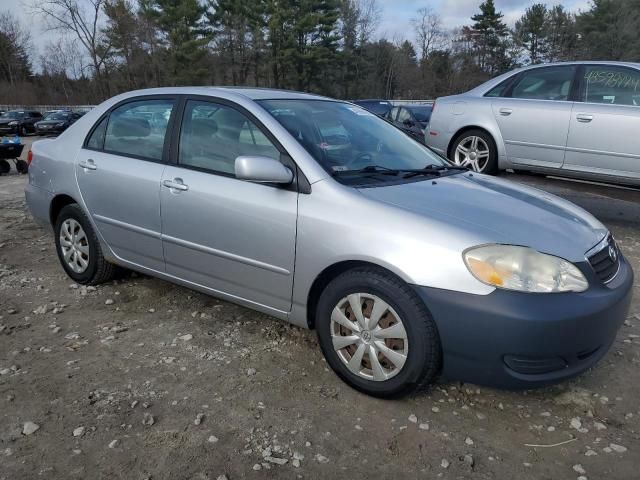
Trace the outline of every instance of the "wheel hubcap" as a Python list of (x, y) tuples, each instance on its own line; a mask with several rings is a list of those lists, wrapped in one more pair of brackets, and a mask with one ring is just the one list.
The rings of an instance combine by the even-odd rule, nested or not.
[(385, 381), (398, 374), (405, 364), (408, 353), (408, 340), (406, 331), (399, 316), (387, 303), (377, 296), (363, 293), (353, 293), (340, 300), (333, 310), (331, 318), (331, 331), (333, 346), (340, 359), (352, 373), (368, 380)]
[(69, 218), (63, 222), (60, 231), (60, 235), (59, 239), (63, 257), (65, 262), (69, 268), (76, 273), (82, 273), (87, 269), (89, 262), (89, 250), (88, 239), (82, 227), (75, 219)]
[(475, 136), (469, 136), (460, 141), (454, 153), (454, 161), (457, 165), (466, 166), (471, 166), (475, 172), (481, 172), (485, 170), (489, 161), (490, 150), (486, 142), (481, 137)]

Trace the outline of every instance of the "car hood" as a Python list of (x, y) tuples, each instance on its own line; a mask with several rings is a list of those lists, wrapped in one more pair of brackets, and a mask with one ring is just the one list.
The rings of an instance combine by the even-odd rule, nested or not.
[(42, 120), (44, 121), (39, 121), (35, 123), (36, 126), (55, 125), (62, 123), (66, 124), (68, 122), (65, 120)]
[(454, 224), (460, 229), (472, 232), (486, 239), (488, 243), (496, 243), (527, 246), (542, 252), (558, 256), (574, 262), (584, 261), (586, 252), (604, 238), (608, 231), (598, 220), (581, 208), (567, 201), (548, 193), (500, 179), (478, 174), (465, 173), (429, 180), (390, 186), (360, 189), (361, 193), (369, 198), (402, 208), (425, 217), (433, 221)]

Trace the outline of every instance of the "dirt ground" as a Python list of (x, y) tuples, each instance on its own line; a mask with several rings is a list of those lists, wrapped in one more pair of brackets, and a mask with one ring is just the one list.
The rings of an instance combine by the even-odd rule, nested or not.
[[(65, 275), (56, 258), (52, 237), (31, 222), (22, 192), (26, 177), (13, 174), (0, 177), (0, 479), (145, 479), (338, 478), (609, 479), (640, 479), (640, 280), (636, 281), (635, 296), (630, 314), (609, 354), (597, 367), (573, 381), (535, 391), (505, 392), (459, 383), (439, 383), (426, 393), (399, 401), (382, 401), (359, 394), (344, 384), (326, 367), (313, 332), (291, 327), (272, 318), (153, 278), (134, 276), (94, 289), (76, 286)], [(509, 175), (512, 180), (533, 184), (574, 201), (591, 211), (610, 227), (636, 271), (640, 274), (640, 192), (529, 176)]]

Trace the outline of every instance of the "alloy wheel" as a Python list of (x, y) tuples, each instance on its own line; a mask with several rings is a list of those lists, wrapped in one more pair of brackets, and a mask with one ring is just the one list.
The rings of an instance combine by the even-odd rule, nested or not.
[(471, 166), (475, 172), (483, 172), (486, 168), (489, 162), (490, 156), (490, 150), (486, 141), (482, 138), (478, 136), (469, 136), (461, 140), (458, 144), (455, 150), (453, 159), (455, 164), (462, 166)]
[(330, 329), (333, 347), (340, 359), (352, 373), (367, 380), (384, 381), (393, 377), (401, 371), (407, 359), (408, 351), (408, 338), (403, 322), (390, 305), (375, 295), (364, 293), (352, 293), (341, 299), (332, 311)]
[(89, 245), (87, 236), (79, 222), (72, 218), (68, 218), (62, 224), (60, 228), (60, 237), (59, 235), (60, 246), (64, 260), (70, 269), (74, 272), (80, 274), (86, 270), (89, 264)]

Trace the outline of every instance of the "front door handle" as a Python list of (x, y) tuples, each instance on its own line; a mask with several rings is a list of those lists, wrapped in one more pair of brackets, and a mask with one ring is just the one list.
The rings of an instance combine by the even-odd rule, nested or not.
[(512, 114), (513, 112), (513, 110), (509, 108), (500, 108), (499, 111), (500, 115), (504, 116), (508, 116)]
[(183, 191), (187, 191), (189, 189), (188, 185), (184, 184), (182, 179), (180, 178), (175, 178), (172, 180), (164, 180), (162, 185), (173, 190)]
[(592, 121), (594, 117), (593, 115), (587, 114), (577, 114), (576, 119), (577, 117), (577, 121), (584, 123), (588, 123)]
[(89, 159), (88, 160), (79, 162), (79, 166), (86, 170), (96, 170), (97, 168), (94, 161), (95, 160)]

